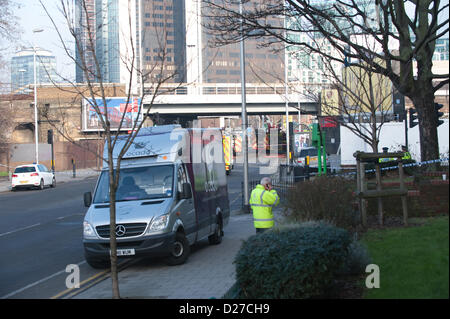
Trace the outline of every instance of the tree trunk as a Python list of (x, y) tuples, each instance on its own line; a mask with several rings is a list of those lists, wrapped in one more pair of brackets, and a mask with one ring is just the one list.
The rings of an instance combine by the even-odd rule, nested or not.
[(115, 202), (117, 184), (114, 180), (114, 175), (113, 152), (110, 147), (109, 156), (109, 170), (110, 192), (110, 246), (111, 254), (110, 258), (111, 264), (112, 293), (113, 299), (120, 299), (120, 295), (118, 278), (117, 259), (117, 245), (115, 229), (116, 227), (116, 200)]
[[(436, 115), (434, 107), (434, 100), (433, 93), (422, 97), (413, 98), (413, 102), (418, 114), (420, 138), (420, 155), (421, 161), (425, 161), (437, 159), (439, 158), (439, 147), (437, 129), (436, 123), (437, 123)], [(426, 166), (427, 170), (435, 170), (439, 166), (435, 163)]]
[[(384, 222), (383, 202), (381, 197), (379, 197), (377, 198), (378, 214), (378, 222), (380, 226), (383, 226)], [(377, 191), (381, 191), (382, 189), (381, 172), (379, 163), (377, 163), (375, 164), (376, 172), (376, 187)]]
[[(384, 222), (383, 202), (381, 197), (377, 197), (378, 218), (378, 222), (380, 226), (383, 226)], [(381, 171), (379, 162), (378, 160), (375, 164), (376, 186), (377, 191), (381, 191), (382, 189)], [(373, 135), (372, 147), (372, 151), (375, 153), (379, 152), (378, 151), (378, 141), (376, 137), (376, 125), (373, 125), (372, 130), (373, 128), (372, 137)]]

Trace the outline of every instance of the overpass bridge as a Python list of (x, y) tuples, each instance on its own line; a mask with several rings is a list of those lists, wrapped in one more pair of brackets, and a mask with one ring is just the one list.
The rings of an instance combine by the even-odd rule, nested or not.
[[(196, 117), (199, 116), (234, 116), (241, 115), (241, 90), (240, 83), (216, 84), (206, 84), (181, 84), (166, 85), (159, 89), (155, 98), (153, 95), (155, 91), (153, 87), (145, 87), (144, 112), (150, 107), (149, 113), (163, 115), (167, 117), (178, 116)], [(285, 97), (285, 88), (283, 84), (247, 84), (246, 89), (246, 106), (248, 115), (286, 115), (286, 96), (288, 101), (288, 111), (290, 115), (297, 115), (300, 108), (301, 114), (317, 114), (318, 106), (318, 102), (307, 98), (292, 89), (288, 89), (288, 93)]]

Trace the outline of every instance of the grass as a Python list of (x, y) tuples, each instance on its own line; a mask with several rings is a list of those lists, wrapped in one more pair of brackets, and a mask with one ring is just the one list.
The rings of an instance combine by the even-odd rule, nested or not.
[(416, 298), (449, 298), (449, 216), (426, 219), (422, 226), (414, 227), (378, 230), (369, 230), (362, 239), (366, 245), (372, 258), (372, 262), (380, 267), (380, 288), (365, 289), (364, 299)]
[(7, 177), (8, 176), (8, 172), (6, 172), (2, 171), (1, 173), (0, 171), (0, 177)]

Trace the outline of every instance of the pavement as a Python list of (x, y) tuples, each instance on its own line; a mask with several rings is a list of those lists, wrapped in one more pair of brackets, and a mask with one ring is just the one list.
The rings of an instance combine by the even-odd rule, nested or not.
[[(96, 177), (100, 174), (98, 170), (90, 169), (77, 169), (74, 178), (72, 170), (68, 171), (59, 171), (55, 172), (55, 177), (57, 185), (60, 183), (64, 183), (77, 180), (82, 180), (89, 177)], [(6, 178), (0, 178), (0, 192), (4, 192), (11, 191), (11, 182)]]
[[(119, 273), (119, 288), (121, 298), (130, 299), (219, 299), (230, 289), (235, 282), (235, 266), (233, 261), (241, 246), (243, 241), (255, 233), (252, 214), (242, 214), (235, 210), (231, 216), (228, 224), (224, 229), (224, 235), (222, 243), (218, 245), (209, 245), (207, 239), (196, 244), (191, 247), (191, 254), (185, 264), (176, 266), (167, 266), (162, 260), (154, 259), (141, 260), (125, 269)], [(112, 284), (109, 278), (72, 297), (74, 299), (112, 299)], [(280, 219), (282, 209), (278, 207), (274, 211), (275, 219)]]

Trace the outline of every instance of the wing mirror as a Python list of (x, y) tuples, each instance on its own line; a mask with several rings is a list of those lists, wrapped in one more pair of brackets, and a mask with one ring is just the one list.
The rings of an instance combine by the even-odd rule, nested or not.
[(189, 183), (183, 183), (182, 185), (182, 189), (179, 193), (179, 199), (188, 199), (192, 197), (192, 193), (191, 188)]
[(90, 206), (92, 202), (92, 194), (91, 192), (87, 192), (85, 193), (84, 194), (84, 203), (85, 207), (90, 207)]

